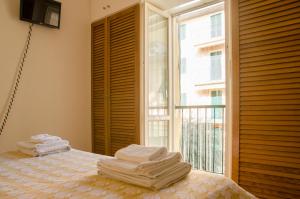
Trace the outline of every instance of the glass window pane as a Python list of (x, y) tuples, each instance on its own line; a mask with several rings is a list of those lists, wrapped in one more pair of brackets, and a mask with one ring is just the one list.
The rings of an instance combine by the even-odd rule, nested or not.
[(187, 94), (186, 93), (182, 93), (181, 96), (181, 104), (182, 106), (186, 106), (187, 104)]
[(222, 17), (221, 13), (213, 15), (211, 17), (211, 35), (212, 39), (214, 37), (220, 37), (222, 34)]
[[(222, 91), (218, 90), (216, 91), (211, 91), (211, 104), (214, 105), (222, 105)], [(212, 108), (212, 119), (221, 119), (222, 115), (222, 109), (220, 108)]]
[(216, 52), (210, 53), (211, 63), (211, 68), (210, 72), (211, 76), (211, 80), (221, 80), (222, 78), (222, 59), (221, 61), (222, 56), (222, 52), (220, 51)]
[[(149, 108), (161, 108), (167, 109), (164, 112), (160, 112), (160, 114), (167, 115), (168, 113), (167, 108), (168, 106), (168, 71), (168, 19), (150, 10), (149, 13), (149, 19), (148, 23), (149, 29), (149, 39), (148, 37), (149, 45), (149, 55), (148, 59), (149, 61), (148, 65), (149, 85)], [(155, 115), (159, 113), (155, 112), (152, 112), (151, 109), (149, 111), (149, 115)]]
[(169, 121), (165, 120), (158, 120), (154, 121), (149, 121), (149, 145), (154, 146), (168, 146), (168, 137)]
[(148, 97), (148, 104), (149, 108), (148, 112), (149, 118), (148, 124), (149, 126), (148, 131), (149, 145), (162, 146), (167, 146), (168, 142), (168, 127), (169, 121), (166, 121), (163, 117), (160, 121), (159, 117), (167, 116), (169, 113), (168, 105), (169, 97), (169, 79), (168, 56), (168, 18), (165, 17), (149, 9), (148, 16), (148, 46), (149, 50), (148, 57), (148, 85), (149, 90)]
[(180, 64), (181, 74), (185, 74), (186, 72), (186, 61), (187, 61), (185, 57), (181, 58), (181, 60)]
[(184, 40), (186, 37), (186, 24), (181, 24), (179, 27), (179, 36), (181, 40)]

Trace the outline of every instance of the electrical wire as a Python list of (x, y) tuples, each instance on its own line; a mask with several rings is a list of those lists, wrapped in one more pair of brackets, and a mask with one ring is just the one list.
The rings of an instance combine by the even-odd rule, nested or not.
[(24, 67), (24, 64), (27, 57), (28, 52), (30, 45), (32, 33), (32, 29), (34, 24), (30, 24), (29, 27), (28, 34), (26, 42), (24, 51), (23, 52), (23, 56), (21, 57), (21, 61), (19, 66), (18, 68), (17, 75), (14, 82), (12, 91), (9, 97), (8, 103), (7, 104), (4, 110), (4, 113), (1, 120), (0, 130), (0, 134), (1, 136), (7, 123), (7, 121), (12, 109), (14, 101), (15, 101), (16, 94), (18, 90)]

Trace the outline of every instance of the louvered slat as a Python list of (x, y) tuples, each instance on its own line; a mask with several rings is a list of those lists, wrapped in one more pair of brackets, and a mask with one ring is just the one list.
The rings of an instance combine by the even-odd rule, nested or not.
[(300, 1), (296, 0), (263, 0), (240, 0), (236, 10), (239, 16), (239, 52), (239, 77), (238, 81), (239, 101), (239, 171), (238, 176), (240, 185), (260, 198), (300, 198), (300, 52)]

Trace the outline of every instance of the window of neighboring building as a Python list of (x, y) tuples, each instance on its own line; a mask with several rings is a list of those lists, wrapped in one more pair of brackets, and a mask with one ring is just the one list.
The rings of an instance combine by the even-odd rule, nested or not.
[(222, 52), (220, 51), (216, 51), (218, 52), (214, 52), (210, 53), (211, 66), (210, 69), (210, 76), (211, 80), (221, 80), (222, 78), (222, 62), (221, 57), (222, 59)]
[[(211, 104), (214, 105), (222, 105), (222, 94), (223, 94), (221, 90), (217, 90), (215, 91), (211, 91)], [(219, 119), (221, 119), (222, 115), (222, 108), (212, 108), (212, 118)]]
[(183, 57), (182, 59), (181, 57), (180, 68), (181, 74), (185, 74), (186, 72), (186, 63), (187, 61), (185, 57)]
[(181, 105), (183, 106), (187, 105), (187, 94), (185, 93), (181, 93)]
[(220, 13), (218, 14), (212, 15), (211, 18), (211, 36), (212, 38), (216, 37), (220, 37), (222, 34), (222, 14)]
[(186, 37), (186, 24), (181, 24), (179, 27), (179, 34), (180, 40), (184, 40)]

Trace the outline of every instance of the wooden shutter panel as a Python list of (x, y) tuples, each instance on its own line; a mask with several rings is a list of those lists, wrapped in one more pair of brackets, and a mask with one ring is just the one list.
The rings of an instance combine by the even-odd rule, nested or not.
[(238, 80), (239, 106), (239, 161), (238, 165), (239, 171), (239, 184), (247, 190), (261, 198), (300, 198), (300, 0), (267, 0), (263, 1), (251, 0), (239, 0), (235, 7), (238, 17), (239, 40), (237, 39), (239, 56)]
[(102, 154), (106, 154), (105, 149), (105, 106), (105, 39), (105, 19), (100, 21), (92, 24), (92, 117), (93, 139), (93, 152)]
[(133, 143), (139, 143), (139, 91), (140, 87), (139, 76), (139, 69), (140, 65), (139, 60), (140, 53), (139, 52), (139, 34), (140, 29), (139, 26), (139, 5), (135, 6), (120, 12), (108, 18), (108, 41), (109, 85), (108, 84), (109, 91), (109, 122), (110, 148), (110, 153), (113, 154), (119, 149)]

